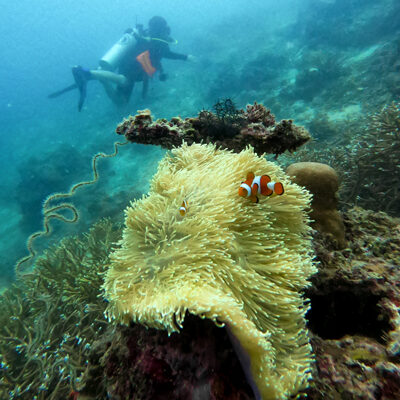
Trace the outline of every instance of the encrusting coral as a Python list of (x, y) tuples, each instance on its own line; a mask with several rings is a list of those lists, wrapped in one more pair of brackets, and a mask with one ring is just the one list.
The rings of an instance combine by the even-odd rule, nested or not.
[[(255, 400), (254, 395), (244, 373), (240, 362), (233, 349), (226, 331), (219, 328), (210, 320), (190, 315), (185, 319), (183, 331), (170, 337), (166, 331), (148, 328), (138, 324), (127, 326), (109, 324), (108, 330), (92, 346), (87, 377), (84, 388), (80, 387), (80, 393), (85, 400), (87, 395), (96, 395), (94, 399), (100, 399), (101, 392), (105, 394), (104, 399), (162, 400), (168, 399), (179, 400), (198, 399), (211, 400)], [(103, 391), (97, 390), (103, 386)]]
[[(226, 325), (250, 358), (250, 373), (257, 387), (253, 388), (258, 399), (285, 399), (305, 388), (310, 377), (312, 358), (304, 317), (308, 307), (300, 292), (309, 285), (308, 278), (317, 270), (313, 264), (307, 210), (311, 196), (303, 189), (292, 183), (279, 167), (254, 153), (251, 147), (237, 154), (217, 148), (213, 145), (183, 144), (164, 158), (151, 182), (150, 195), (132, 203), (126, 211), (125, 226), (119, 248), (112, 253), (110, 267), (105, 277), (104, 290), (109, 303), (106, 313), (109, 319), (126, 325), (132, 321), (154, 328), (166, 330), (170, 333), (180, 331), (187, 313), (210, 319), (218, 325)], [(264, 197), (256, 204), (238, 196), (238, 187), (249, 171), (259, 174), (268, 174), (285, 185), (284, 196)], [(189, 208), (183, 218), (179, 213), (179, 208), (185, 198)]]
[(375, 399), (396, 400), (400, 398), (400, 268), (400, 220), (383, 213), (355, 207), (342, 213), (346, 231), (347, 248), (340, 251), (333, 247), (328, 237), (318, 233), (314, 238), (315, 253), (319, 264), (319, 273), (312, 278), (313, 284), (306, 292), (311, 301), (311, 310), (307, 315), (309, 328), (312, 333), (311, 341), (315, 355), (316, 361), (313, 380), (307, 392), (309, 400), (360, 399), (364, 400)]

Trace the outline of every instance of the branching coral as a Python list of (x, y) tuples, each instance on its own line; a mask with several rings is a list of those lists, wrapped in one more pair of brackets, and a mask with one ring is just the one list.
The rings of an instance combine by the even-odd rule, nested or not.
[(214, 112), (203, 110), (198, 114), (198, 121), (201, 126), (199, 130), (207, 132), (208, 137), (213, 141), (220, 140), (224, 140), (224, 138), (232, 138), (240, 133), (241, 128), (248, 124), (246, 116), (243, 110), (238, 110), (231, 99), (224, 99), (217, 102), (213, 107)]
[(101, 273), (104, 272), (111, 246), (120, 237), (120, 231), (113, 228), (109, 221), (104, 220), (94, 226), (87, 235), (63, 240), (59, 245), (48, 250), (45, 255), (37, 259), (33, 270), (19, 278), (15, 285), (8, 289), (0, 298), (0, 399), (56, 399), (67, 398), (68, 394), (79, 382), (85, 369), (91, 344), (102, 331), (106, 324), (103, 317), (105, 305), (99, 298), (99, 288), (102, 282)]
[[(227, 325), (251, 359), (250, 371), (263, 399), (284, 399), (304, 388), (310, 376), (311, 355), (305, 325), (304, 315), (307, 309), (300, 293), (308, 284), (307, 278), (316, 271), (311, 259), (308, 220), (305, 210), (309, 204), (310, 196), (306, 191), (291, 182), (277, 166), (257, 156), (250, 147), (238, 154), (218, 149), (213, 145), (184, 145), (165, 157), (151, 183), (150, 195), (135, 202), (126, 211), (126, 223), (120, 248), (111, 255), (112, 262), (105, 279), (105, 296), (110, 302), (107, 313), (111, 320), (128, 324), (132, 321), (172, 333), (181, 329), (187, 312)], [(268, 174), (285, 185), (285, 195), (262, 199), (257, 205), (238, 196), (238, 187), (249, 171), (259, 174)], [(184, 198), (188, 200), (189, 210), (183, 218), (179, 214), (179, 208)]]
[(302, 127), (294, 125), (292, 120), (284, 120), (276, 122), (274, 116), (263, 105), (255, 103), (246, 107), (246, 111), (238, 110), (228, 118), (223, 114), (217, 115), (210, 111), (201, 111), (197, 117), (182, 119), (176, 116), (169, 121), (165, 119), (152, 120), (150, 110), (139, 111), (137, 115), (124, 120), (117, 128), (116, 133), (124, 135), (130, 141), (136, 143), (160, 145), (168, 149), (179, 146), (184, 142), (191, 143), (213, 143), (222, 148), (240, 152), (250, 144), (258, 155), (265, 153), (278, 155), (286, 151), (293, 151), (311, 139), (309, 132)]
[[(394, 103), (385, 107), (379, 112), (369, 118), (366, 126), (362, 126), (362, 122), (348, 131), (343, 133), (343, 137), (334, 143), (320, 142), (322, 143), (313, 142), (298, 151), (295, 160), (324, 162), (332, 167), (338, 172), (340, 183), (340, 203), (347, 208), (356, 205), (369, 209), (386, 212), (394, 216), (400, 216), (400, 169), (399, 165), (400, 155), (400, 103)], [(285, 164), (288, 160), (282, 160)]]
[(399, 165), (400, 155), (400, 104), (392, 103), (373, 116), (370, 123), (365, 131), (355, 137), (350, 146), (351, 151), (350, 156), (351, 164), (347, 166), (346, 170), (348, 190), (350, 190), (356, 204), (368, 209), (381, 210), (396, 216), (400, 216), (400, 169)]
[(384, 107), (381, 112), (378, 113), (373, 116), (369, 128), (370, 133), (372, 134), (377, 132), (381, 135), (388, 135), (391, 137), (400, 135), (400, 103), (393, 102), (390, 106)]

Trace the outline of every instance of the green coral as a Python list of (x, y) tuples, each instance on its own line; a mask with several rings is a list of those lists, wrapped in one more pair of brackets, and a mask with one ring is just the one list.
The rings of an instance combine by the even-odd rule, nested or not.
[(113, 227), (110, 221), (102, 220), (93, 226), (88, 233), (79, 237), (66, 238), (38, 259), (32, 271), (24, 275), (0, 297), (0, 398), (23, 399), (58, 399), (67, 398), (69, 393), (79, 384), (87, 367), (87, 362), (91, 344), (105, 328), (106, 323), (103, 317), (105, 305), (99, 296), (99, 289), (102, 283), (102, 275), (108, 262), (108, 256), (112, 245), (120, 238), (120, 230)]
[[(356, 205), (368, 209), (385, 212), (395, 216), (400, 216), (400, 170), (399, 166), (400, 154), (400, 103), (393, 103), (386, 106), (379, 112), (369, 117), (362, 127), (349, 122), (348, 128), (344, 129), (342, 137), (334, 143), (314, 142), (306, 146), (296, 153), (295, 159), (301, 161), (315, 161), (328, 164), (337, 171), (341, 181), (340, 196), (341, 205), (350, 206)], [(281, 160), (284, 165), (294, 161), (287, 156)]]
[(354, 138), (351, 144), (351, 161), (347, 174), (350, 174), (347, 184), (349, 190), (351, 185), (354, 189), (354, 200), (356, 204), (365, 208), (376, 210), (382, 210), (393, 215), (400, 216), (400, 190), (399, 186), (400, 176), (399, 160), (400, 156), (400, 103), (392, 103), (373, 116), (364, 132)]

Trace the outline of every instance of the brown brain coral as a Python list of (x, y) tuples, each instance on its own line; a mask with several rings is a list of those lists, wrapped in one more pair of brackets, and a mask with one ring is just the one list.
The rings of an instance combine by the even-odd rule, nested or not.
[(326, 164), (315, 162), (300, 162), (292, 164), (286, 169), (286, 173), (291, 177), (292, 181), (305, 188), (313, 194), (312, 205), (312, 210), (310, 216), (313, 221), (313, 225), (316, 230), (328, 234), (333, 240), (338, 249), (342, 249), (346, 247), (345, 230), (341, 216), (337, 209), (338, 200), (337, 196), (337, 192), (339, 188), (339, 179), (335, 170)]
[[(289, 181), (280, 168), (258, 156), (249, 148), (238, 154), (218, 149), (213, 145), (182, 145), (163, 158), (152, 181), (149, 195), (131, 204), (126, 211), (125, 227), (120, 247), (111, 256), (111, 264), (104, 283), (105, 296), (109, 302), (107, 314), (110, 319), (127, 324), (132, 321), (171, 332), (179, 332), (187, 312), (227, 325), (250, 357), (252, 376), (263, 399), (285, 399), (307, 386), (312, 358), (303, 315), (307, 310), (300, 291), (309, 284), (307, 280), (316, 270), (312, 262), (307, 213), (303, 211), (309, 206), (310, 197), (307, 192)], [(259, 174), (267, 174), (285, 184), (285, 195), (277, 197), (264, 197), (256, 204), (238, 196), (238, 187), (249, 171)], [(178, 212), (184, 198), (188, 203), (188, 211), (183, 218)]]

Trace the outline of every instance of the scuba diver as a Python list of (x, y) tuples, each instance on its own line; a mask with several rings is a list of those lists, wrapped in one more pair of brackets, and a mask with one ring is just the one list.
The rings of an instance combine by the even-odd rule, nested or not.
[(181, 60), (191, 60), (194, 56), (172, 52), (168, 45), (175, 42), (170, 36), (170, 28), (165, 19), (159, 16), (154, 16), (149, 21), (147, 30), (143, 29), (143, 25), (137, 25), (136, 29), (127, 29), (123, 36), (102, 58), (99, 62), (100, 68), (91, 70), (86, 69), (81, 66), (72, 67), (72, 74), (76, 83), (52, 94), (48, 98), (54, 98), (70, 90), (77, 88), (79, 92), (78, 112), (82, 109), (86, 96), (87, 82), (91, 80), (97, 80), (103, 85), (108, 96), (116, 105), (126, 105), (129, 101), (133, 89), (136, 82), (142, 82), (142, 98), (146, 96), (150, 79), (157, 72), (161, 81), (165, 81), (167, 76), (163, 69), (161, 62), (162, 58)]

